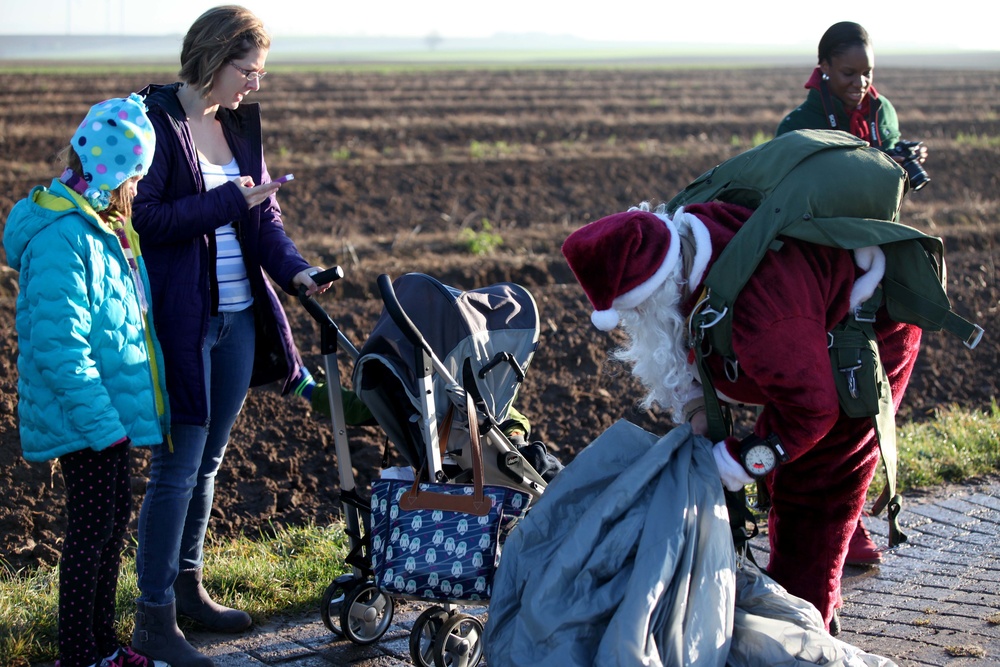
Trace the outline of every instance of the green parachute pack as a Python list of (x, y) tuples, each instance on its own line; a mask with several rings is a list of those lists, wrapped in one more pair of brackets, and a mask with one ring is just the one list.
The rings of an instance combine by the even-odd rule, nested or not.
[(906, 540), (898, 524), (901, 499), (895, 489), (896, 467), (895, 425), (889, 382), (879, 359), (872, 325), (876, 311), (884, 305), (893, 320), (915, 325), (927, 331), (946, 330), (958, 336), (971, 349), (978, 345), (984, 330), (955, 313), (946, 292), (947, 277), (942, 240), (898, 222), (900, 207), (907, 188), (906, 172), (887, 155), (846, 132), (826, 130), (797, 130), (783, 135), (725, 161), (704, 173), (665, 205), (669, 214), (688, 204), (716, 201), (739, 204), (755, 211), (721, 253), (703, 281), (704, 293), (690, 319), (695, 355), (705, 395), (710, 434), (717, 441), (730, 433), (731, 425), (712, 386), (705, 362), (705, 354), (719, 354), (734, 364), (732, 344), (732, 311), (737, 297), (766, 253), (780, 248), (784, 237), (850, 250), (879, 245), (886, 257), (885, 275), (876, 293), (829, 334), (832, 365), (842, 408), (849, 417), (872, 417), (878, 435), (887, 482), (871, 511), (877, 515), (888, 505), (890, 547)]

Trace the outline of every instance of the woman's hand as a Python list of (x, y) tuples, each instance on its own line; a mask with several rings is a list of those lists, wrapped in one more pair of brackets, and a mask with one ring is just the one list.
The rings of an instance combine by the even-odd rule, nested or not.
[[(928, 150), (926, 144), (921, 143), (915, 147), (916, 153), (915, 157), (920, 165), (924, 164), (928, 156)], [(890, 157), (899, 164), (902, 165), (908, 157), (896, 153), (890, 153)]]
[(255, 186), (252, 176), (239, 176), (235, 181), (240, 188), (248, 208), (249, 209), (262, 203), (266, 200), (281, 187), (280, 183), (271, 182), (260, 186)]
[(323, 270), (321, 267), (311, 267), (302, 271), (295, 275), (292, 281), (293, 286), (297, 289), (301, 286), (306, 287), (306, 296), (312, 296), (325, 292), (329, 287), (331, 283), (326, 283), (322, 285), (317, 285), (312, 276)]

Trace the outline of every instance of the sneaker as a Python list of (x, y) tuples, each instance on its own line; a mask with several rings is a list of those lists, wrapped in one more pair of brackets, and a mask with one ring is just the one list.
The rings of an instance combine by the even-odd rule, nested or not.
[(882, 562), (882, 555), (878, 548), (873, 541), (869, 533), (860, 517), (858, 523), (849, 543), (845, 564), (857, 566), (871, 566), (876, 565)]
[(169, 663), (148, 658), (134, 651), (131, 647), (125, 646), (116, 651), (113, 655), (106, 658), (100, 663), (100, 667), (170, 667)]

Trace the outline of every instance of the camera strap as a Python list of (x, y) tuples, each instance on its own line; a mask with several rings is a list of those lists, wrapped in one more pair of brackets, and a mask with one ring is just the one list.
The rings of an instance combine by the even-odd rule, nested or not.
[[(826, 117), (831, 129), (839, 129), (845, 131), (849, 131), (849, 129), (842, 128), (839, 124), (832, 95), (830, 92), (828, 83), (825, 79), (820, 79), (819, 84), (819, 90), (821, 99)], [(881, 148), (882, 142), (878, 126), (878, 113), (879, 105), (874, 103), (874, 99), (869, 99), (869, 108), (866, 120), (869, 128), (870, 136), (870, 145), (876, 148)]]

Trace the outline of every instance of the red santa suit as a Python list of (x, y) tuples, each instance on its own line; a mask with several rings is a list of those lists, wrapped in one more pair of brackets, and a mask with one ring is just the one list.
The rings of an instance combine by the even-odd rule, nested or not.
[[(768, 521), (771, 554), (767, 572), (788, 591), (815, 604), (829, 625), (834, 609), (840, 606), (841, 573), (848, 547), (879, 462), (879, 450), (871, 419), (849, 419), (840, 409), (827, 343), (828, 333), (849, 313), (853, 285), (862, 273), (851, 252), (785, 238), (780, 249), (768, 252), (735, 301), (732, 323), (732, 345), (738, 365), (736, 378), (726, 372), (719, 354), (706, 357), (717, 394), (733, 402), (763, 406), (753, 429), (760, 438), (776, 433), (790, 458), (764, 479), (773, 504)], [(691, 292), (680, 307), (686, 318), (698, 300), (699, 284), (723, 248), (753, 211), (739, 206), (713, 203), (689, 205), (674, 215), (694, 215), (702, 224), (691, 229), (698, 246), (687, 289)], [(638, 274), (611, 289), (613, 306), (588, 275), (588, 263), (600, 252), (614, 252), (618, 243), (602, 241), (597, 227), (582, 235), (583, 246), (568, 238), (563, 252), (598, 312), (611, 312), (622, 307), (618, 294), (632, 294), (636, 283), (644, 294), (651, 284), (634, 262), (625, 261), (626, 271)], [(896, 408), (907, 385), (919, 346), (921, 329), (889, 320), (883, 308), (874, 326), (882, 361), (888, 375)], [(724, 446), (734, 461), (739, 461), (739, 436), (728, 437)], [(634, 211), (629, 214), (657, 217), (651, 212)], [(676, 234), (676, 226), (667, 224), (668, 234)], [(641, 241), (649, 248), (651, 233)], [(669, 252), (663, 252), (663, 261), (669, 264)], [(646, 232), (656, 228), (648, 220)]]
[[(841, 413), (826, 336), (847, 314), (855, 278), (861, 273), (849, 251), (787, 239), (779, 250), (768, 252), (734, 303), (732, 343), (739, 373), (733, 382), (727, 377), (719, 354), (708, 357), (715, 390), (736, 402), (763, 406), (753, 429), (757, 436), (778, 435), (790, 458), (764, 479), (773, 503), (768, 522), (771, 551), (768, 573), (788, 591), (815, 604), (829, 624), (834, 608), (839, 607), (841, 574), (848, 544), (864, 506), (867, 489), (877, 470), (880, 454), (871, 419), (849, 418)], [(881, 358), (888, 376), (896, 409), (905, 390), (917, 356), (921, 329), (889, 320), (883, 308), (874, 326)], [(713, 259), (752, 211), (729, 204), (691, 205), (684, 210), (699, 217), (713, 238)], [(739, 461), (739, 438), (731, 435), (726, 442), (730, 456)]]

